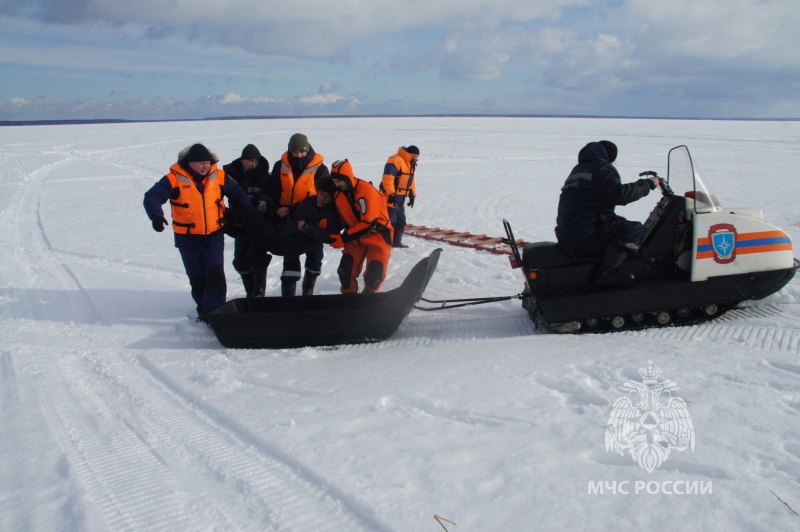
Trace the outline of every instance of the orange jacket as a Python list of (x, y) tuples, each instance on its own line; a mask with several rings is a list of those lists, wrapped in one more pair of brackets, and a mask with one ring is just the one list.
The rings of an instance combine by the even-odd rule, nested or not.
[(308, 197), (316, 194), (315, 179), (315, 174), (317, 170), (323, 163), (323, 156), (317, 152), (300, 176), (294, 176), (291, 165), (288, 158), (290, 153), (284, 152), (281, 158), (280, 178), (281, 186), (281, 192), (279, 200), (279, 206), (291, 206), (300, 203)]
[(389, 157), (385, 165), (381, 183), (380, 189), (387, 198), (391, 195), (416, 197), (416, 184), (414, 180), (415, 167), (412, 162), (416, 155), (406, 151), (404, 147), (399, 147), (396, 154)]
[(181, 234), (191, 234), (208, 235), (222, 228), (224, 224), (225, 207), (221, 188), (225, 181), (225, 174), (223, 170), (217, 168), (217, 164), (212, 164), (209, 173), (203, 180), (203, 194), (199, 191), (192, 176), (177, 163), (171, 166), (169, 172), (166, 176), (173, 188), (180, 189), (180, 194), (177, 200), (170, 200), (173, 232)]
[(337, 191), (335, 195), (335, 203), (346, 232), (342, 237), (345, 242), (352, 241), (368, 234), (381, 234), (389, 246), (392, 242), (393, 230), (389, 217), (385, 196), (370, 183), (355, 177), (348, 160), (335, 162), (331, 170), (331, 176), (335, 179), (345, 179), (350, 182), (351, 188), (347, 191)]

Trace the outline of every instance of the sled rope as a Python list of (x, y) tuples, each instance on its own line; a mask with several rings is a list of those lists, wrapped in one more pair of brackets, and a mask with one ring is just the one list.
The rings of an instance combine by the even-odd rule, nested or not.
[(445, 309), (457, 308), (466, 306), (483, 304), (514, 299), (522, 299), (522, 294), (517, 294), (512, 296), (501, 296), (477, 298), (452, 299), (448, 300), (432, 300), (424, 298), (420, 298), (420, 300), (428, 303), (440, 305), (435, 307), (421, 307), (415, 304), (413, 308), (424, 311), (433, 311)]
[[(499, 237), (493, 237), (483, 234), (477, 235), (467, 232), (461, 232), (454, 230), (418, 225), (409, 224), (405, 226), (404, 235), (410, 235), (416, 237), (434, 241), (441, 242), (456, 246), (476, 249), (497, 254), (504, 254), (512, 256), (512, 251), (506, 239)], [(517, 240), (517, 245), (521, 246), (526, 243), (521, 240)]]

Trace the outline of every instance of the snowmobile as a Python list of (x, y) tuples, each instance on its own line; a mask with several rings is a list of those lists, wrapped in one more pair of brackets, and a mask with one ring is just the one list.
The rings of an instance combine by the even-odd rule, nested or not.
[[(512, 249), (512, 267), (521, 267), (525, 280), (521, 302), (537, 328), (559, 333), (598, 332), (695, 323), (717, 318), (744, 300), (763, 298), (778, 291), (792, 279), (800, 264), (794, 257), (790, 237), (780, 229), (763, 220), (761, 212), (753, 209), (724, 208), (695, 167), (687, 146), (681, 145), (669, 150), (667, 178), (661, 178), (661, 198), (644, 223), (645, 237), (639, 249), (625, 254), (608, 282), (598, 282), (601, 256), (576, 256), (557, 243), (539, 242), (519, 245), (507, 220), (503, 220), (508, 242)], [(639, 176), (657, 176), (656, 172), (646, 171)], [(682, 195), (674, 194), (672, 187), (686, 192)]]
[(282, 348), (329, 345), (378, 341), (389, 337), (395, 332), (414, 306), (421, 298), (426, 287), (437, 266), (441, 249), (437, 249), (416, 264), (400, 286), (387, 292), (351, 294), (331, 294), (291, 297), (262, 297), (233, 299), (207, 314), (209, 324), (222, 345), (233, 348)]

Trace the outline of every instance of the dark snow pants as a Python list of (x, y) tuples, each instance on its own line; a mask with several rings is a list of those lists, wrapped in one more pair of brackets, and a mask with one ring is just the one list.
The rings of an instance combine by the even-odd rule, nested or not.
[(227, 286), (224, 271), (224, 235), (222, 231), (218, 231), (209, 235), (191, 235), (191, 238), (184, 238), (177, 244), (191, 287), (191, 295), (196, 304), (198, 315), (202, 315), (220, 306), (225, 303)]

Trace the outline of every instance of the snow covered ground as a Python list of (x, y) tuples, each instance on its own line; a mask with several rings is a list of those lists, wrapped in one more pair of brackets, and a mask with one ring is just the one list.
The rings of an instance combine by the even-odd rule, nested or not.
[[(528, 118), (346, 118), (20, 127), (0, 127), (0, 427), (0, 530), (441, 530), (436, 514), (449, 531), (526, 530), (786, 530), (799, 528), (800, 477), (800, 278), (766, 300), (747, 304), (716, 321), (701, 326), (599, 335), (572, 336), (537, 334), (518, 301), (428, 313), (414, 310), (391, 339), (377, 344), (278, 350), (223, 349), (212, 332), (186, 319), (194, 304), (170, 233), (155, 234), (141, 207), (142, 193), (164, 174), (182, 147), (201, 140), (227, 164), (251, 141), (273, 163), (293, 132), (303, 131), (328, 162), (349, 157), (358, 176), (378, 182), (386, 158), (400, 145), (419, 145), (418, 200), (408, 221), (500, 236), (504, 216), (525, 241), (552, 240), (558, 192), (582, 145), (605, 137), (620, 145), (619, 168), (626, 182), (647, 169), (665, 174), (668, 148), (685, 143), (724, 205), (754, 208), (800, 243), (797, 164), (800, 154), (800, 123)], [(622, 387), (652, 360), (678, 388), (674, 393), (687, 401), (696, 437), (695, 450), (675, 451), (650, 474), (629, 456), (605, 451), (605, 427)], [(522, 290), (522, 278), (504, 257), (446, 245), (426, 298), (514, 295)], [(429, 241), (407, 237), (408, 249), (394, 251), (386, 290), (398, 285), (413, 264), (439, 246)], [(319, 290), (335, 294), (338, 251), (328, 248)], [(618, 211), (631, 218), (644, 219), (659, 197), (655, 194)], [(244, 293), (230, 263), (232, 242), (228, 241), (226, 261), (230, 299)], [(272, 266), (267, 292), (278, 295), (278, 267)]]

